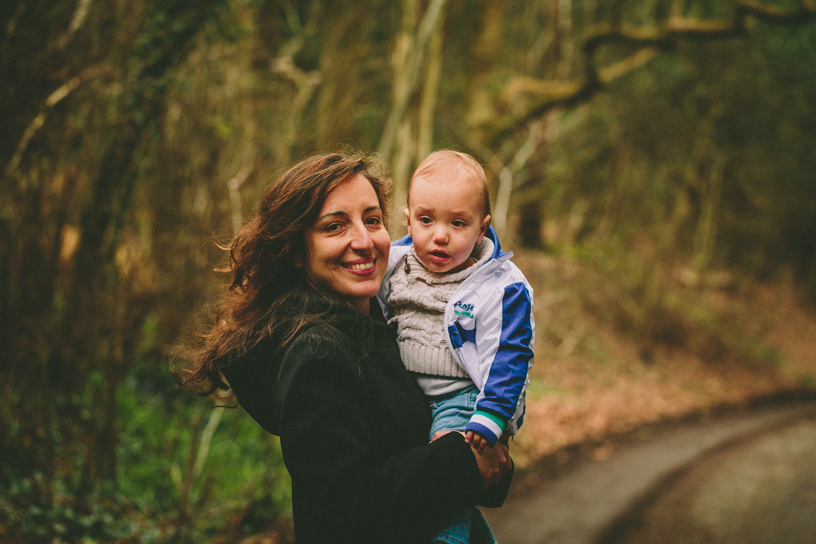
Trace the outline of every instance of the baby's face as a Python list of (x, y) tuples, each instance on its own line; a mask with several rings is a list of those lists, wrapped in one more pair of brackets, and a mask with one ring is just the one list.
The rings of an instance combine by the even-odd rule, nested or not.
[(431, 271), (437, 273), (457, 272), (469, 266), (469, 259), (474, 247), (483, 238), (491, 216), (484, 216), (483, 191), (478, 182), (457, 176), (455, 172), (450, 178), (436, 175), (415, 179), (410, 187), (409, 204), (405, 211), (407, 218), (409, 233), (412, 237), (415, 251), (422, 263)]

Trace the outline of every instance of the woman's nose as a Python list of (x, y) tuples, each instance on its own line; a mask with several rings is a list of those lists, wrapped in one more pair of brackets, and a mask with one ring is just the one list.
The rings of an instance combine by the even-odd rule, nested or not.
[(370, 251), (373, 247), (374, 244), (368, 231), (362, 224), (353, 228), (353, 237), (350, 244), (352, 249), (358, 251)]

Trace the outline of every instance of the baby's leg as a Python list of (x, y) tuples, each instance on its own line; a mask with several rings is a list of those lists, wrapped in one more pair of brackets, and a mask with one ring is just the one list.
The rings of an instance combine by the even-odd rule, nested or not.
[[(434, 434), (440, 431), (464, 431), (474, 411), (478, 389), (473, 385), (451, 395), (440, 398), (431, 398), (430, 402), (433, 418), (430, 438), (433, 439)], [(481, 517), (481, 522), (477, 521), (480, 535), (484, 535), (481, 523), (493, 537), (486, 522), (479, 511), (475, 507), (455, 512), (447, 521), (445, 526), (434, 537), (431, 542), (449, 544), (471, 544), (471, 528), (474, 516)], [(473, 544), (492, 544), (483, 538), (473, 542)]]
[[(447, 519), (445, 526), (435, 534), (431, 542), (434, 544), (471, 544), (471, 531), (472, 515), (474, 510), (479, 511), (474, 507), (457, 511)], [(484, 544), (484, 542), (479, 543)]]
[(486, 520), (481, 512), (476, 506), (471, 509), (471, 525), (470, 544), (498, 544)]
[(485, 518), (477, 507), (473, 507), (458, 512), (450, 518), (446, 527), (437, 533), (432, 541), (435, 544), (439, 543), (450, 544), (460, 544), (464, 543), (475, 544), (498, 544)]
[(475, 410), (476, 399), (478, 395), (478, 390), (474, 385), (463, 389), (449, 396), (430, 398), (430, 403), (433, 419), (429, 439), (433, 439), (434, 434), (439, 431), (464, 431)]

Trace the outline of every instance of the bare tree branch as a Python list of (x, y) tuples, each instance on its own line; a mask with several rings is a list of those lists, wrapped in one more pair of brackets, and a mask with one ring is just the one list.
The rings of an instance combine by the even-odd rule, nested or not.
[(7, 52), (8, 46), (16, 30), (18, 21), (24, 12), (26, 7), (26, 2), (20, 2), (17, 7), (15, 13), (11, 15), (7, 22), (3, 39), (2, 44), (0, 44), (0, 66), (5, 65), (8, 60)]
[(622, 60), (601, 69), (598, 74), (598, 79), (602, 84), (607, 84), (623, 76), (650, 61), (660, 54), (661, 50), (657, 48), (650, 47), (642, 49)]
[(788, 10), (772, 5), (752, 0), (744, 0), (737, 5), (735, 19), (739, 19), (743, 18), (747, 15), (752, 15), (763, 21), (786, 24), (803, 24), (811, 22), (816, 16), (816, 10), (811, 0), (800, 0), (799, 4), (797, 8)]
[(92, 0), (79, 0), (76, 7), (68, 28), (58, 42), (57, 47), (61, 49), (67, 45), (86, 20)]
[(541, 123), (531, 122), (529, 126), (529, 133), (528, 137), (509, 164), (504, 166), (499, 173), (499, 183), (492, 221), (493, 225), (501, 237), (506, 233), (507, 220), (511, 196), (514, 186), (514, 177), (526, 164), (540, 144), (543, 138)]
[[(634, 70), (659, 55), (661, 51), (670, 50), (681, 40), (692, 39), (722, 39), (743, 35), (749, 27), (752, 19), (773, 24), (786, 25), (808, 24), (816, 20), (816, 10), (811, 0), (801, 0), (796, 8), (786, 9), (754, 0), (743, 0), (737, 5), (732, 18), (717, 20), (700, 20), (685, 17), (680, 3), (672, 12), (672, 17), (659, 27), (637, 27), (620, 23), (595, 25), (586, 32), (581, 50), (584, 69), (583, 78), (578, 80), (538, 80), (531, 78), (517, 78), (508, 83), (499, 95), (498, 102), (500, 106), (512, 103), (522, 93), (540, 95), (521, 112), (495, 116), (494, 120), (479, 127), (480, 139), (491, 145), (510, 133), (525, 127), (531, 120), (556, 107), (568, 107), (587, 100), (602, 89), (604, 85)], [(634, 54), (614, 64), (603, 67), (597, 66), (596, 52), (605, 45), (625, 45), (638, 48)]]
[(85, 81), (96, 75), (100, 70), (96, 67), (92, 67), (81, 74), (73, 77), (54, 91), (46, 98), (44, 106), (42, 109), (27, 126), (18, 144), (14, 154), (5, 167), (3, 171), (3, 176), (8, 177), (18, 166), (31, 140), (34, 136), (44, 124), (48, 114), (54, 106), (65, 98)]
[(233, 230), (236, 234), (242, 225), (242, 216), (240, 192), (240, 188), (254, 169), (254, 164), (250, 163), (245, 165), (238, 171), (234, 177), (229, 180), (228, 185), (230, 199), (231, 213), (233, 226)]

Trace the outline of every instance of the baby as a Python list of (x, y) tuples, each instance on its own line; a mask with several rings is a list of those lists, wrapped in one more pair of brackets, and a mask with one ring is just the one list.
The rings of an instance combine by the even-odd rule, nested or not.
[(406, 212), (409, 235), (392, 244), (389, 266), (378, 296), (388, 321), (398, 323), (398, 340), (403, 361), (429, 399), (433, 416), (431, 439), (450, 431), (464, 431), (467, 442), (481, 450), (515, 434), (523, 419), (528, 371), (533, 362), (534, 326), (532, 309), (533, 291), (520, 270), (508, 260), (513, 254), (502, 252), (494, 230), (490, 226), (490, 205), (484, 169), (468, 154), (444, 150), (432, 153), (419, 165), (410, 182)]

